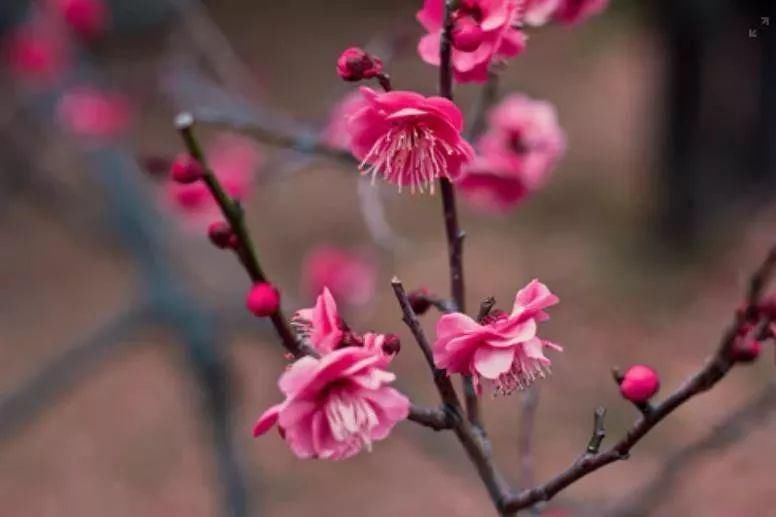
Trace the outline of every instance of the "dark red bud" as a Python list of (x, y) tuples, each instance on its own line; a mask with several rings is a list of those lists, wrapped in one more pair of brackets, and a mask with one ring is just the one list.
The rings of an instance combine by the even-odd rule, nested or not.
[(172, 165), (171, 170), (171, 177), (176, 183), (187, 184), (193, 183), (199, 180), (203, 177), (204, 172), (201, 165), (191, 156), (187, 154), (182, 154), (177, 156)]
[(385, 339), (382, 346), (383, 352), (387, 355), (395, 355), (399, 353), (401, 346), (400, 339), (394, 334), (389, 334), (385, 336)]
[(208, 228), (208, 236), (211, 242), (219, 249), (234, 248), (233, 243), (236, 243), (236, 237), (228, 223), (221, 221), (216, 221), (218, 222), (211, 223)]
[(423, 315), (428, 311), (432, 304), (429, 298), (430, 294), (426, 288), (421, 288), (408, 293), (408, 299), (413, 311), (417, 315)]
[(345, 50), (340, 56), (337, 61), (337, 73), (343, 80), (350, 81), (357, 81), (375, 78), (383, 72), (382, 61), (378, 58), (369, 54), (362, 49), (357, 47), (352, 47)]

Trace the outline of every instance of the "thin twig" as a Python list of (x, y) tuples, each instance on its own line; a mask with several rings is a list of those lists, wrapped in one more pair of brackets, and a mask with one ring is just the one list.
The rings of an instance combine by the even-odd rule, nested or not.
[[(253, 283), (267, 282), (267, 278), (261, 267), (249, 233), (245, 224), (244, 212), (241, 206), (227, 194), (209, 165), (203, 150), (193, 132), (194, 118), (190, 113), (183, 113), (176, 117), (176, 127), (180, 133), (189, 153), (196, 160), (202, 165), (204, 172), (203, 180), (216, 201), (220, 209), (238, 240), (238, 255)], [(282, 341), (284, 347), (296, 357), (315, 354), (298, 340), (289, 326), (288, 321), (279, 307), (270, 317), (271, 321)]]
[(394, 277), (391, 282), (391, 284), (402, 311), (403, 317), (403, 322), (408, 326), (421, 350), (426, 361), (433, 374), (434, 380), (443, 402), (448, 406), (455, 408), (461, 408), (457, 395), (449, 377), (445, 371), (437, 368), (434, 363), (432, 349), (418, 320), (412, 308), (402, 283), (398, 278)]
[(700, 439), (677, 451), (663, 463), (656, 475), (642, 488), (638, 490), (634, 496), (623, 499), (606, 513), (607, 517), (634, 517), (652, 514), (657, 505), (666, 500), (675, 486), (676, 482), (693, 463), (710, 452), (718, 452), (739, 442), (747, 437), (749, 433), (776, 416), (776, 385), (770, 383), (761, 393), (716, 425)]
[[(744, 311), (739, 311), (720, 341), (715, 355), (706, 362), (704, 366), (661, 403), (656, 405), (651, 412), (642, 415), (623, 437), (609, 449), (592, 455), (585, 455), (566, 470), (542, 485), (511, 495), (504, 500), (502, 511), (518, 511), (530, 507), (539, 502), (549, 500), (557, 493), (576, 481), (606, 465), (619, 460), (628, 458), (631, 450), (647, 433), (676, 409), (693, 397), (710, 389), (726, 375), (735, 364), (731, 351), (740, 329), (745, 322)], [(766, 259), (750, 278), (747, 299), (749, 305), (757, 305), (767, 282), (771, 277), (776, 266), (776, 245), (770, 251)]]
[(449, 413), (441, 409), (435, 408), (429, 408), (412, 405), (409, 414), (408, 419), (414, 422), (436, 430), (436, 431), (450, 429), (452, 428), (452, 420)]
[(536, 415), (539, 402), (539, 389), (538, 385), (533, 385), (524, 391), (521, 395), (521, 411), (519, 428), (518, 433), (518, 447), (520, 458), (520, 465), (519, 486), (531, 486), (535, 483), (534, 469), (535, 465), (533, 441), (536, 419)]
[(598, 407), (594, 413), (594, 420), (593, 431), (590, 440), (586, 449), (586, 454), (592, 455), (597, 454), (606, 435), (604, 423), (606, 413), (606, 409), (603, 407)]

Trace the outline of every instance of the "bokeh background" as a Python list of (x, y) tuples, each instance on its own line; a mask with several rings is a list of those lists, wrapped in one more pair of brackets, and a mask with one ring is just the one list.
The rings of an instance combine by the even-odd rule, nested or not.
[[(172, 157), (181, 147), (171, 122), (178, 109), (196, 109), (238, 121), (255, 120), (315, 136), (333, 102), (349, 89), (334, 74), (334, 60), (345, 46), (368, 43), (388, 57), (395, 86), (433, 93), (436, 70), (420, 62), (413, 48), (422, 31), (413, 19), (420, 1), (323, 2), (112, 0), (113, 30), (77, 51), (77, 68), (44, 86), (25, 83), (4, 67), (0, 111), (0, 510), (1, 516), (185, 516), (244, 515), (293, 516), (492, 515), (490, 501), (454, 437), (404, 423), (372, 452), (341, 463), (296, 460), (274, 433), (254, 441), (249, 433), (256, 416), (280, 398), (275, 383), (286, 362), (270, 327), (244, 313), (245, 277), (232, 256), (213, 249), (200, 232), (163, 207), (159, 178), (145, 169), (150, 158)], [(518, 287), (538, 276), (562, 298), (545, 333), (566, 348), (554, 357), (553, 376), (541, 383), (535, 440), (535, 477), (541, 481), (569, 465), (587, 443), (594, 407), (605, 405), (611, 440), (638, 415), (620, 399), (608, 370), (642, 361), (659, 370), (667, 393), (707, 357), (739, 302), (746, 277), (776, 238), (776, 12), (768, 2), (698, 1), (614, 2), (607, 12), (576, 28), (550, 27), (530, 31), (529, 49), (502, 74), (501, 93), (520, 91), (556, 104), (570, 147), (547, 186), (507, 216), (493, 217), (462, 206), (469, 305), (491, 294), (507, 306)], [(403, 390), (419, 403), (434, 404), (437, 398), (421, 357), (404, 328), (388, 282), (397, 273), (407, 286), (447, 291), (446, 252), (438, 197), (399, 195), (390, 186), (363, 193), (355, 167), (261, 144), (263, 164), (245, 207), (264, 267), (285, 293), (287, 312), (311, 304), (300, 271), (308, 250), (325, 243), (364, 250), (378, 263), (377, 291), (369, 303), (346, 312), (351, 327), (397, 333), (405, 339), (395, 366)], [(572, 486), (547, 506), (547, 512), (593, 516), (637, 493), (677, 451), (714, 431), (714, 426), (759, 394), (775, 375), (771, 346), (756, 364), (736, 369), (718, 388), (692, 401), (639, 444), (630, 460), (612, 465)], [(774, 516), (773, 464), (776, 432), (772, 403), (760, 419), (726, 446), (711, 448), (676, 469), (676, 479), (642, 507), (642, 515)], [(86, 81), (125, 93), (133, 104), (133, 124), (123, 137), (96, 141), (77, 137), (57, 123), (53, 104), (65, 86)], [(515, 483), (520, 469), (517, 441), (521, 396), (483, 400), (498, 464)], [(2, 1), (0, 23), (5, 35), (30, 13), (27, 2)], [(383, 209), (390, 228), (388, 246), (365, 221), (365, 204)], [(456, 90), (458, 104), (468, 110), (478, 90), (469, 85)], [(430, 333), (437, 315), (423, 317)]]

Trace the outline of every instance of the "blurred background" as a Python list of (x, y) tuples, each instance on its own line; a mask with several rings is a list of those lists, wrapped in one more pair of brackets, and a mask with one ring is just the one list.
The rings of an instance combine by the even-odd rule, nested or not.
[[(342, 290), (350, 327), (399, 333), (404, 347), (394, 364), (402, 390), (420, 404), (435, 404), (437, 398), (421, 357), (402, 324), (388, 281), (397, 273), (408, 287), (447, 293), (447, 261), (439, 197), (403, 194), (360, 180), (354, 166), (308, 153), (335, 102), (351, 89), (334, 74), (334, 61), (345, 46), (367, 45), (385, 58), (395, 87), (433, 93), (437, 70), (421, 62), (414, 49), (422, 28), (413, 20), (420, 1), (273, 2), (164, 0), (111, 0), (104, 31), (82, 20), (77, 38), (47, 18), (48, 4), (6, 0), (0, 6), (0, 34), (5, 42), (0, 107), (0, 512), (9, 516), (297, 516), (492, 515), (487, 496), (454, 436), (403, 423), (371, 453), (338, 463), (297, 460), (274, 433), (254, 440), (250, 431), (259, 413), (281, 399), (275, 381), (287, 362), (270, 327), (246, 314), (243, 303), (248, 281), (235, 259), (207, 242), (197, 193), (176, 192), (164, 177), (169, 162), (182, 148), (171, 122), (178, 109), (192, 109), (203, 121), (201, 136), (235, 176), (264, 268), (283, 290), (286, 312), (311, 305), (316, 282), (350, 266)], [(503, 72), (499, 93), (520, 92), (555, 103), (569, 150), (544, 188), (505, 215), (484, 214), (462, 204), (469, 307), (490, 294), (508, 308), (516, 289), (537, 276), (562, 298), (544, 333), (566, 349), (553, 357), (553, 375), (539, 386), (533, 454), (535, 480), (542, 481), (570, 465), (588, 440), (594, 407), (604, 404), (611, 441), (638, 415), (620, 399), (609, 368), (644, 362), (659, 370), (667, 394), (708, 356), (740, 301), (744, 281), (776, 237), (776, 11), (769, 1), (614, 2), (606, 12), (579, 26), (530, 29), (528, 49)], [(628, 515), (749, 516), (774, 515), (773, 462), (776, 404), (771, 396), (738, 427), (669, 466), (670, 483), (642, 493), (666, 464), (760, 396), (775, 374), (772, 348), (756, 364), (736, 369), (718, 388), (688, 404), (639, 444), (630, 460), (612, 465), (572, 486), (545, 507), (556, 515)], [(522, 395), (482, 402), (499, 465), (516, 485), (521, 475), (518, 441)], [(271, 127), (290, 138), (293, 150), (221, 133), (232, 123), (261, 136)], [(466, 113), (477, 96), (476, 86), (460, 86), (455, 98)], [(430, 333), (438, 315), (423, 316)], [(355, 295), (347, 280), (358, 277)]]

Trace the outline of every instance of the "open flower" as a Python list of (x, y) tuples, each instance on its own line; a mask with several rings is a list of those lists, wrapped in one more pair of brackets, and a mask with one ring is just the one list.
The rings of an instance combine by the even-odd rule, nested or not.
[(554, 20), (564, 24), (573, 24), (581, 22), (601, 12), (608, 6), (609, 0), (527, 0), (523, 19), (527, 24), (535, 26), (543, 25), (549, 21)]
[(397, 338), (391, 334), (385, 335), (375, 333), (357, 334), (350, 329), (339, 314), (336, 302), (328, 287), (324, 287), (317, 299), (314, 307), (297, 311), (294, 316), (292, 323), (300, 336), (315, 350), (321, 355), (325, 355), (339, 349), (353, 347), (365, 349), (381, 358), (381, 364), (388, 364), (398, 351), (398, 345)]
[[(488, 71), (491, 63), (513, 57), (519, 54), (525, 46), (525, 35), (513, 26), (518, 21), (523, 0), (462, 0), (457, 2), (458, 6), (451, 14), (453, 19), (453, 36), (452, 63), (455, 79), (460, 82), (485, 82), (488, 78)], [(418, 46), (418, 51), (423, 61), (439, 67), (440, 59), (440, 43), (444, 20), (444, 8), (445, 0), (425, 0), (423, 7), (417, 14), (417, 18), (428, 34), (422, 37)]]
[(374, 295), (377, 272), (376, 263), (363, 253), (328, 245), (323, 245), (315, 248), (308, 253), (304, 260), (303, 267), (303, 278), (306, 290), (309, 294), (320, 293), (324, 287), (328, 287), (337, 298), (347, 304), (356, 305), (367, 303)]
[(473, 149), (462, 137), (463, 118), (457, 106), (449, 100), (441, 97), (425, 97), (417, 93), (406, 91), (395, 91), (380, 93), (368, 88), (362, 88), (361, 92), (368, 104), (351, 117), (349, 125), (351, 136), (351, 152), (362, 161), (360, 168), (363, 174), (382, 175), (384, 179), (400, 187), (409, 186), (422, 192), (427, 188), (433, 193), (434, 183), (440, 176), (453, 180), (457, 178), (462, 166), (473, 157)]
[(379, 356), (364, 348), (346, 347), (332, 352), (320, 358), (304, 357), (298, 360), (280, 377), (279, 387), (286, 397), (285, 401), (270, 408), (259, 418), (254, 427), (254, 436), (262, 435), (277, 423), (281, 434), (295, 455), (301, 458), (346, 459), (365, 449), (371, 450), (372, 442), (385, 439), (396, 423), (408, 417), (410, 401), (398, 391), (388, 386), (395, 378), (394, 374), (382, 369)]
[(451, 313), (441, 317), (436, 326), (436, 340), (433, 347), (434, 360), (437, 367), (451, 373), (470, 375), (479, 391), (483, 379), (493, 384), (498, 393), (505, 394), (527, 387), (538, 377), (543, 377), (548, 373), (551, 362), (544, 354), (544, 348), (562, 349), (557, 345), (536, 336), (537, 323), (549, 318), (544, 309), (557, 303), (558, 299), (546, 286), (537, 280), (533, 280), (517, 293), (511, 314), (494, 311), (481, 324), (463, 313)]
[(525, 196), (541, 187), (565, 150), (565, 136), (558, 123), (555, 109), (550, 103), (533, 99), (519, 94), (512, 94), (490, 111), (488, 127), (477, 143), (478, 157), (467, 167), (456, 185), (459, 190), (479, 207), (494, 211), (504, 211), (518, 204)]

